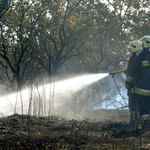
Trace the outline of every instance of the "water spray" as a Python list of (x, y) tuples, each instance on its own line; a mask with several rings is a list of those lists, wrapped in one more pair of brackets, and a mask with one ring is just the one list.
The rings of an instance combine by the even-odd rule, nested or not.
[(63, 81), (57, 82), (55, 84), (56, 90), (58, 90), (58, 92), (63, 92), (63, 93), (67, 91), (74, 92), (76, 92), (93, 83), (99, 80), (100, 80), (105, 77), (109, 75), (108, 73), (99, 73), (95, 74), (90, 74), (74, 77)]
[[(50, 98), (50, 92), (51, 88), (54, 84), (52, 83), (48, 83), (38, 87), (37, 86), (32, 89), (32, 90), (29, 88), (27, 88), (21, 91), (21, 94), (14, 93), (6, 96), (1, 97), (0, 100), (1, 105), (0, 108), (2, 114), (3, 112), (4, 116), (14, 114), (14, 109), (16, 101), (17, 99), (17, 108), (16, 113), (21, 113), (21, 98), (23, 99), (23, 111), (26, 115), (28, 112), (29, 107), (30, 103), (31, 98), (32, 99), (32, 103), (31, 105), (35, 108), (39, 109), (38, 107), (43, 107), (40, 109), (43, 109), (44, 105), (48, 106)], [(59, 81), (55, 82), (55, 96), (54, 108), (62, 104), (66, 100), (70, 99), (73, 94), (96, 82), (109, 75), (109, 73), (97, 73), (95, 74), (87, 74), (74, 77), (61, 81)], [(48, 107), (47, 109), (46, 107), (47, 113), (48, 115)], [(22, 97), (20, 97), (18, 96), (22, 95)], [(11, 106), (10, 104), (11, 101)], [(44, 103), (46, 104), (42, 104), (43, 103)]]

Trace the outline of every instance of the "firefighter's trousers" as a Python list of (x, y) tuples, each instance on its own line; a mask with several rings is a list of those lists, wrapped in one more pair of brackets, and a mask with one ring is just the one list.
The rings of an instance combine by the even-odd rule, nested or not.
[(140, 115), (141, 116), (146, 114), (150, 114), (150, 96), (146, 96), (138, 94), (136, 94), (136, 98), (137, 102), (139, 109), (138, 107)]

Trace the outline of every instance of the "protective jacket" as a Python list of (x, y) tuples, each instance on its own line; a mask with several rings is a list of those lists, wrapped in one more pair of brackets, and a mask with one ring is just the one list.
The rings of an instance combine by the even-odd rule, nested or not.
[(135, 59), (138, 55), (138, 52), (134, 53), (133, 53), (130, 58), (128, 64), (127, 70), (125, 72), (127, 76), (128, 74), (128, 73), (131, 69), (132, 65), (135, 60)]
[(142, 95), (149, 96), (150, 96), (150, 51), (148, 50), (143, 49), (141, 53), (139, 55), (135, 60), (131, 67), (128, 69), (128, 73), (126, 81), (126, 87), (127, 87), (131, 88), (130, 87), (132, 84), (134, 80), (134, 82), (135, 93)]
[[(134, 62), (139, 53), (140, 52), (135, 52), (137, 53), (133, 53), (130, 58), (128, 64), (127, 71), (126, 69), (125, 73), (127, 77), (127, 81), (128, 79), (128, 74), (132, 68), (132, 65)], [(130, 86), (131, 93), (134, 93), (134, 81), (133, 81)]]

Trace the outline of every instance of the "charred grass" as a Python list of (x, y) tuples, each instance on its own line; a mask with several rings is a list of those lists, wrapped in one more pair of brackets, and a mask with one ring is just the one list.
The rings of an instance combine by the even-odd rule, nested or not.
[(129, 128), (126, 123), (109, 121), (101, 121), (93, 122), (87, 119), (81, 120), (73, 120), (75, 119), (70, 120), (56, 116), (43, 117), (39, 117), (24, 115), (15, 114), (11, 116), (0, 118), (0, 149), (3, 150), (34, 150), (56, 150), (60, 149), (67, 150), (78, 150), (76, 149), (85, 150), (107, 150), (105, 149), (112, 150), (146, 150), (150, 149), (150, 132), (147, 130), (140, 130), (142, 129), (137, 130)]

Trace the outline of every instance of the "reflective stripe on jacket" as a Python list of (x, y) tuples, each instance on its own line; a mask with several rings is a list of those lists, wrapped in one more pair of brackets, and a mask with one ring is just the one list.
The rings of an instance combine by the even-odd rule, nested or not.
[(138, 95), (150, 96), (150, 90), (147, 90), (135, 87), (135, 93), (140, 94)]
[(145, 114), (141, 116), (141, 121), (148, 120), (150, 120), (150, 114)]
[(131, 82), (132, 84), (133, 80), (133, 77), (129, 76), (127, 76), (126, 81)]
[(135, 91), (134, 88), (131, 88), (131, 94), (134, 94)]
[(142, 67), (150, 66), (149, 61), (148, 60), (144, 60), (143, 62), (142, 60)]
[(134, 88), (131, 88), (129, 92), (129, 89), (128, 91), (128, 95), (129, 93), (130, 92), (132, 94), (136, 93), (135, 92)]

